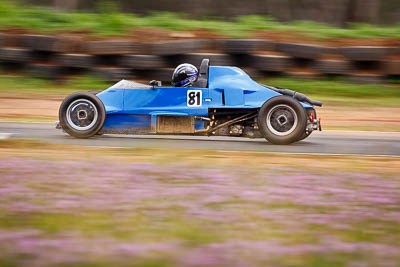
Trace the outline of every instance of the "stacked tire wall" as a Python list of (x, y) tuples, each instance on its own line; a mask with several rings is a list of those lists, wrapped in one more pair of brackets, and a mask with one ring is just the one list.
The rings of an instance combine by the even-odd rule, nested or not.
[(276, 76), (310, 79), (334, 76), (340, 76), (351, 81), (358, 82), (378, 83), (395, 80), (400, 76), (400, 47), (353, 46), (343, 47), (329, 47), (308, 44), (276, 42), (266, 40), (244, 39), (196, 40), (178, 40), (144, 44), (128, 40), (111, 40), (85, 41), (80, 38), (73, 37), (23, 34), (0, 34), (0, 62), (3, 72), (28, 72), (34, 76), (51, 79), (63, 79), (72, 75), (90, 74), (109, 81), (117, 81), (121, 79), (128, 79), (147, 80), (156, 79), (165, 82), (170, 82), (173, 70), (178, 64), (185, 62), (198, 66), (203, 58), (209, 58), (212, 65), (237, 66), (244, 69), (251, 77), (258, 78)]

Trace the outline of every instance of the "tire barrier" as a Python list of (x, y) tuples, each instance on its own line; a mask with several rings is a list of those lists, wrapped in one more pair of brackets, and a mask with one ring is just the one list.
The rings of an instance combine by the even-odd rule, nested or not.
[(315, 71), (325, 74), (345, 75), (353, 70), (353, 66), (352, 66), (351, 62), (345, 60), (329, 59), (321, 59), (319, 60), (315, 60), (315, 61), (312, 67)]
[(57, 79), (63, 75), (64, 73), (63, 69), (60, 66), (52, 64), (40, 63), (30, 63), (27, 68), (29, 73), (33, 76), (38, 78), (49, 79)]
[(14, 34), (4, 33), (0, 33), (0, 46), (3, 47), (24, 47), (23, 36), (24, 35)]
[(120, 65), (124, 67), (141, 70), (145, 70), (158, 69), (168, 67), (167, 59), (165, 59), (165, 57), (153, 55), (124, 55), (120, 60), (119, 66)]
[(69, 75), (72, 70), (74, 74), (91, 73), (106, 80), (115, 81), (125, 78), (145, 79), (150, 80), (154, 79), (169, 83), (175, 66), (184, 62), (198, 65), (203, 58), (209, 58), (212, 65), (233, 66), (239, 66), (254, 77), (263, 77), (271, 75), (281, 75), (301, 79), (314, 79), (332, 75), (347, 77), (349, 81), (367, 83), (376, 83), (388, 81), (395, 81), (400, 74), (400, 47), (358, 46), (352, 46), (332, 48), (319, 45), (283, 42), (276, 43), (272, 41), (253, 39), (186, 40), (174, 40), (146, 44), (131, 40), (87, 40), (77, 37), (23, 34), (0, 33), (0, 63), (5, 70), (8, 66), (16, 65), (21, 71), (28, 68), (34, 76), (54, 79)]
[(1, 33), (0, 34), (0, 47), (6, 46), (5, 41), (5, 35)]
[(385, 74), (390, 75), (400, 75), (400, 59), (396, 60), (386, 61), (382, 64), (384, 64), (384, 70)]
[(95, 57), (94, 55), (84, 54), (60, 54), (55, 56), (55, 63), (59, 65), (64, 67), (75, 68), (82, 68), (87, 69), (95, 66)]
[(32, 50), (39, 51), (54, 52), (61, 53), (68, 52), (69, 50), (69, 42), (60, 37), (43, 35), (30, 35), (26, 34), (28, 35), (22, 35), (22, 41), (25, 47)]
[(29, 50), (24, 48), (20, 48), (2, 47), (4, 48), (0, 48), (0, 60), (10, 62), (22, 63), (29, 62), (32, 58), (31, 54), (31, 50)]
[(219, 40), (217, 43), (217, 47), (219, 47), (224, 53), (229, 54), (252, 54), (257, 52), (258, 51), (264, 51), (273, 50), (274, 48), (274, 43), (270, 41), (265, 40), (249, 39), (228, 39), (226, 40)]
[(233, 66), (235, 65), (235, 61), (231, 56), (226, 54), (212, 53), (190, 53), (192, 54), (187, 54), (180, 57), (178, 61), (183, 62), (189, 63), (194, 65), (198, 65), (204, 58), (208, 58), (213, 65), (224, 66)]
[(279, 72), (284, 72), (286, 71), (291, 67), (292, 63), (292, 58), (288, 56), (282, 55), (251, 55), (251, 60), (249, 61), (253, 62), (255, 68), (256, 68), (262, 71)]
[(95, 67), (93, 68), (92, 69), (92, 74), (95, 76), (108, 81), (112, 81), (114, 82), (119, 81), (123, 79), (128, 79), (132, 77), (132, 75), (131, 70), (127, 68), (113, 67)]
[(202, 40), (184, 40), (180, 41), (174, 41), (160, 42), (148, 44), (146, 46), (145, 53), (152, 55), (166, 56), (175, 55), (180, 55), (190, 53), (207, 48), (206, 42)]
[(311, 59), (315, 59), (320, 57), (324, 51), (324, 47), (317, 45), (302, 44), (292, 43), (278, 43), (277, 45), (277, 49), (278, 51), (286, 54), (295, 58)]
[(107, 40), (103, 41), (91, 41), (87, 42), (85, 46), (88, 54), (99, 55), (121, 55), (132, 54), (137, 53), (141, 51), (141, 46), (139, 43), (131, 41), (123, 40)]
[(387, 53), (387, 48), (385, 47), (360, 46), (359, 46), (354, 46), (356, 47), (347, 47), (341, 48), (341, 53), (348, 59), (352, 61), (379, 61), (383, 59)]

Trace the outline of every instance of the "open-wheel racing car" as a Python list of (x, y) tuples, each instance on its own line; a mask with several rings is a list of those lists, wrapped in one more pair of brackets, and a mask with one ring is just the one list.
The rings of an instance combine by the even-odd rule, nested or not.
[(288, 144), (299, 141), (307, 137), (315, 130), (321, 130), (320, 121), (313, 106), (322, 106), (322, 102), (314, 101), (302, 94), (286, 89), (262, 85), (254, 81), (243, 71), (237, 67), (217, 66), (210, 66), (208, 59), (203, 59), (196, 79), (190, 87), (163, 87), (159, 81), (151, 81), (149, 85), (123, 80), (101, 92), (77, 92), (66, 97), (60, 106), (58, 128), (61, 128), (70, 135), (79, 138), (88, 138), (98, 134), (109, 133), (118, 134), (177, 134), (215, 136), (258, 137), (263, 137), (273, 144)]

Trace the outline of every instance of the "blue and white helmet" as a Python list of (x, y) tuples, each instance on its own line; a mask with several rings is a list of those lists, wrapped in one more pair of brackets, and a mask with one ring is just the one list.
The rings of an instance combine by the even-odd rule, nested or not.
[(186, 63), (179, 65), (175, 70), (172, 76), (172, 85), (176, 87), (187, 87), (193, 85), (193, 83), (197, 80), (198, 76), (198, 70), (194, 65)]

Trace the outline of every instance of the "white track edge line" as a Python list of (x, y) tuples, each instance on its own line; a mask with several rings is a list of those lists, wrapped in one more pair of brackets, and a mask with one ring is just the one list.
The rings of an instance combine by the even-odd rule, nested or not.
[(0, 133), (0, 140), (4, 140), (9, 138), (14, 134), (12, 133)]

